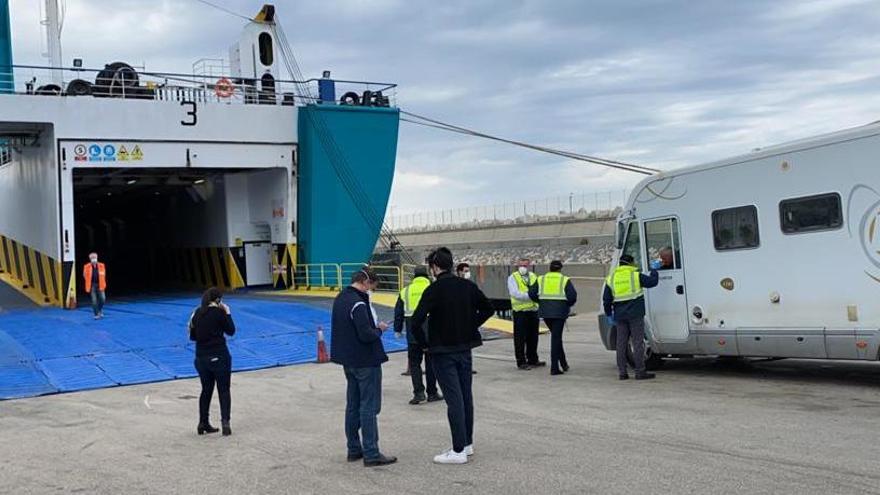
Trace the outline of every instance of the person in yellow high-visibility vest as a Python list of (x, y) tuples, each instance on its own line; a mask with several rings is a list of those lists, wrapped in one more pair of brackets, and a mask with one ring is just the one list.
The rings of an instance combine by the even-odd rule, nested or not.
[(553, 260), (550, 264), (548, 273), (538, 277), (537, 282), (529, 290), (530, 298), (539, 304), (539, 314), (551, 332), (550, 375), (560, 375), (569, 370), (569, 365), (564, 350), (562, 337), (566, 321), (577, 299), (577, 293), (569, 278), (561, 273), (563, 265), (560, 260)]
[(515, 358), (517, 367), (522, 370), (528, 370), (534, 367), (546, 366), (545, 362), (539, 360), (537, 351), (539, 339), (539, 329), (538, 304), (529, 298), (529, 288), (537, 283), (537, 276), (529, 270), (531, 264), (529, 259), (523, 258), (516, 263), (516, 270), (508, 278), (507, 284), (511, 303), (513, 325)]
[[(425, 290), (432, 283), (428, 277), (427, 269), (423, 266), (415, 267), (413, 281), (401, 290), (395, 308), (394, 329), (398, 337), (405, 329), (407, 334), (408, 368), (413, 387), (413, 397), (408, 404), (416, 405), (426, 401), (431, 402), (439, 401), (444, 398), (438, 392), (437, 383), (431, 358), (415, 340), (411, 324), (411, 318), (420, 301)], [(422, 380), (422, 363), (423, 357), (425, 362), (425, 384)]]
[(636, 380), (651, 379), (656, 375), (645, 370), (644, 318), (645, 314), (644, 289), (656, 286), (660, 280), (657, 271), (661, 264), (658, 260), (653, 261), (649, 275), (644, 275), (634, 263), (634, 257), (625, 253), (620, 258), (618, 267), (607, 277), (603, 295), (604, 312), (609, 324), (616, 327), (616, 355), (620, 380), (628, 379), (626, 352), (631, 339), (635, 364), (635, 376)]

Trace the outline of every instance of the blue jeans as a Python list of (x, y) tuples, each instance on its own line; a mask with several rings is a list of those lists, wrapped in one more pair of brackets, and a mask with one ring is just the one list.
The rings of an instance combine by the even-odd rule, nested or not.
[(96, 316), (102, 313), (103, 309), (106, 299), (105, 292), (101, 290), (93, 289), (90, 293), (91, 300), (92, 306), (93, 311)]
[(345, 420), (345, 431), (347, 439), (348, 456), (363, 454), (365, 460), (375, 459), (379, 457), (377, 416), (381, 409), (381, 388), (382, 374), (380, 366), (359, 368), (344, 367), (344, 371), (347, 381), (347, 398)]
[(444, 396), (447, 407), (447, 414), (452, 436), (453, 450), (459, 453), (463, 451), (464, 447), (473, 443), (474, 414), (472, 387), (472, 355), (470, 350), (453, 353), (439, 353), (431, 355), (436, 377)]

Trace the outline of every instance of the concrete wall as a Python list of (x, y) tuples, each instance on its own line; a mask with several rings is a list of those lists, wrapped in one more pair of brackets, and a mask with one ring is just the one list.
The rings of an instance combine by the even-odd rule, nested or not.
[(597, 236), (605, 237), (614, 236), (616, 221), (608, 219), (606, 220), (585, 220), (569, 222), (553, 222), (541, 224), (490, 226), (476, 229), (448, 230), (397, 234), (398, 239), (405, 247), (439, 246), (443, 245), (469, 247), (534, 245), (535, 241), (555, 243), (559, 245), (576, 245)]
[(13, 153), (13, 161), (0, 167), (0, 233), (25, 245), (56, 259), (60, 259), (60, 241), (58, 179), (55, 142), (52, 125), (39, 126), (40, 134), (36, 144), (23, 146)]

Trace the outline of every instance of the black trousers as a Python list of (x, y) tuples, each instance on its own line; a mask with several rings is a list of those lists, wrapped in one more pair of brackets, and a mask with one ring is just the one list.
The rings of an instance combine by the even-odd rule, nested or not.
[(433, 354), (432, 359), (434, 368), (447, 405), (447, 415), (450, 427), (454, 452), (463, 452), (464, 447), (473, 443), (474, 418), (474, 409), (472, 387), (472, 354), (469, 350), (464, 352)]
[(563, 335), (566, 319), (546, 318), (544, 320), (551, 333), (551, 355), (550, 359), (551, 371), (558, 371), (562, 368), (567, 368), (568, 364), (565, 353), (563, 343)]
[(537, 350), (539, 339), (539, 326), (540, 324), (537, 311), (513, 311), (513, 317), (515, 357), (517, 365), (530, 364), (534, 364), (539, 361)]
[(208, 424), (210, 407), (214, 389), (216, 384), (220, 403), (222, 424), (228, 424), (230, 420), (231, 400), (230, 388), (231, 384), (231, 356), (226, 348), (220, 351), (202, 354), (197, 354), (194, 363), (200, 379), (202, 388), (199, 400), (199, 412), (200, 424)]
[[(431, 355), (424, 352), (422, 348), (418, 345), (409, 344), (408, 347), (408, 361), (414, 396), (424, 396), (427, 391), (428, 396), (437, 395), (437, 381), (434, 370)], [(425, 364), (425, 382), (422, 381), (422, 374), (421, 364), (424, 356)]]

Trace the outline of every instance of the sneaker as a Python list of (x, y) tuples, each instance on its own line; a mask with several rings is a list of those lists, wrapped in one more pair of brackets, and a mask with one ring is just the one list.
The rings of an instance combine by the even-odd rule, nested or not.
[(427, 402), (432, 403), (430, 402), (435, 402), (444, 400), (444, 397), (438, 393), (439, 394), (436, 394), (428, 395), (427, 400)]
[(644, 373), (636, 374), (635, 377), (636, 380), (648, 380), (653, 379), (657, 376), (653, 373), (649, 373), (645, 372)]
[(434, 457), (433, 462), (439, 464), (466, 464), (468, 461), (468, 457), (465, 451), (458, 453), (451, 449), (450, 449)]
[(101, 317), (98, 315), (94, 315), (94, 317), (92, 317), (96, 320), (99, 320)]
[(473, 444), (471, 444), (464, 447), (464, 453), (468, 456), (472, 456), (474, 455), (474, 451)]
[(393, 464), (397, 462), (397, 458), (393, 456), (385, 456), (384, 454), (380, 454), (377, 458), (373, 459), (364, 459), (363, 463), (365, 467), (375, 467), (388, 465)]
[(409, 402), (410, 405), (417, 405), (421, 403), (426, 401), (426, 399), (424, 395), (415, 395)]

